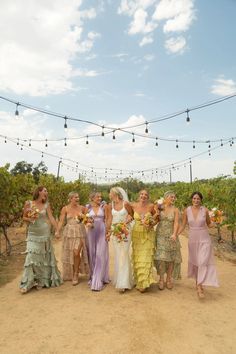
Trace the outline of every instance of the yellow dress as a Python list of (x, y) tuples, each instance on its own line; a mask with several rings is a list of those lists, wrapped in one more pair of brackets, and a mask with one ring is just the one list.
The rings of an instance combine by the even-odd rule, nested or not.
[(134, 225), (132, 231), (132, 246), (133, 250), (132, 255), (134, 278), (136, 288), (141, 289), (149, 288), (151, 284), (155, 282), (153, 275), (153, 263), (155, 247), (155, 232), (153, 229), (149, 230), (144, 226), (142, 225), (141, 220), (141, 216), (136, 212), (134, 212)]

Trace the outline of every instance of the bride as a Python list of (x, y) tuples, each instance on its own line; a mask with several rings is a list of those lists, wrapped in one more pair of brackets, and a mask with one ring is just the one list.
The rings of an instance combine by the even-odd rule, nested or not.
[(128, 198), (126, 193), (122, 188), (118, 187), (113, 187), (110, 191), (109, 195), (111, 203), (107, 205), (105, 210), (106, 216), (106, 220), (107, 238), (109, 241), (111, 236), (114, 248), (115, 266), (113, 280), (114, 287), (118, 289), (123, 293), (127, 289), (131, 289), (133, 286), (133, 279), (131, 266), (130, 253), (131, 236), (130, 233), (130, 223), (133, 219), (133, 210), (131, 206), (128, 201)]

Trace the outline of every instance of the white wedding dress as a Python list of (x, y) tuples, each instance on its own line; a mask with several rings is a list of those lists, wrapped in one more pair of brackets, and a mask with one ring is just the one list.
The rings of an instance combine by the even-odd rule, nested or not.
[[(130, 250), (131, 238), (131, 234), (129, 233), (127, 242), (121, 241), (123, 242), (118, 242), (116, 237), (112, 234), (112, 240), (114, 248), (114, 262), (115, 260), (114, 269), (113, 283), (116, 289), (131, 289), (133, 286), (133, 279), (131, 263)], [(118, 223), (125, 222), (128, 213), (124, 206), (120, 211), (115, 210), (112, 202), (112, 224), (116, 224)]]

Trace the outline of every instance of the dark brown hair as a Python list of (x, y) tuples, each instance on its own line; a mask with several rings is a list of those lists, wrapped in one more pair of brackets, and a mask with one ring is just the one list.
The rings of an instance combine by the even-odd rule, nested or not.
[(44, 186), (38, 186), (33, 193), (33, 200), (34, 200), (38, 199), (39, 195), (39, 193), (46, 187)]
[(194, 196), (194, 195), (198, 195), (202, 202), (203, 198), (203, 196), (200, 192), (196, 191), (192, 193), (190, 197), (191, 201), (192, 199)]

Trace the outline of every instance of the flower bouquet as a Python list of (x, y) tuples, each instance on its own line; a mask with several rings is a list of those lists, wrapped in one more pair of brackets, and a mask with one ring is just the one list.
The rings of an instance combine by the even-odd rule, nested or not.
[(32, 221), (30, 222), (34, 223), (35, 221), (39, 216), (40, 209), (39, 211), (38, 207), (37, 209), (36, 206), (32, 204), (28, 209), (27, 207), (26, 214), (25, 212), (26, 217), (32, 219)]
[(94, 227), (94, 221), (93, 217), (90, 216), (88, 212), (87, 214), (83, 215), (83, 218), (82, 223), (86, 226), (92, 228)]
[(151, 213), (146, 213), (142, 219), (141, 220), (142, 225), (146, 227), (147, 228), (151, 228), (155, 225), (155, 221)]
[(223, 211), (217, 208), (213, 208), (209, 211), (209, 215), (212, 222), (217, 224), (221, 224), (223, 221)]
[(157, 200), (156, 199), (155, 204), (157, 204), (158, 211), (159, 210), (163, 210), (164, 208), (164, 198), (161, 198)]
[(127, 242), (128, 240), (129, 231), (126, 223), (118, 223), (116, 224), (112, 224), (111, 229), (112, 235), (116, 237), (118, 243), (119, 242)]

